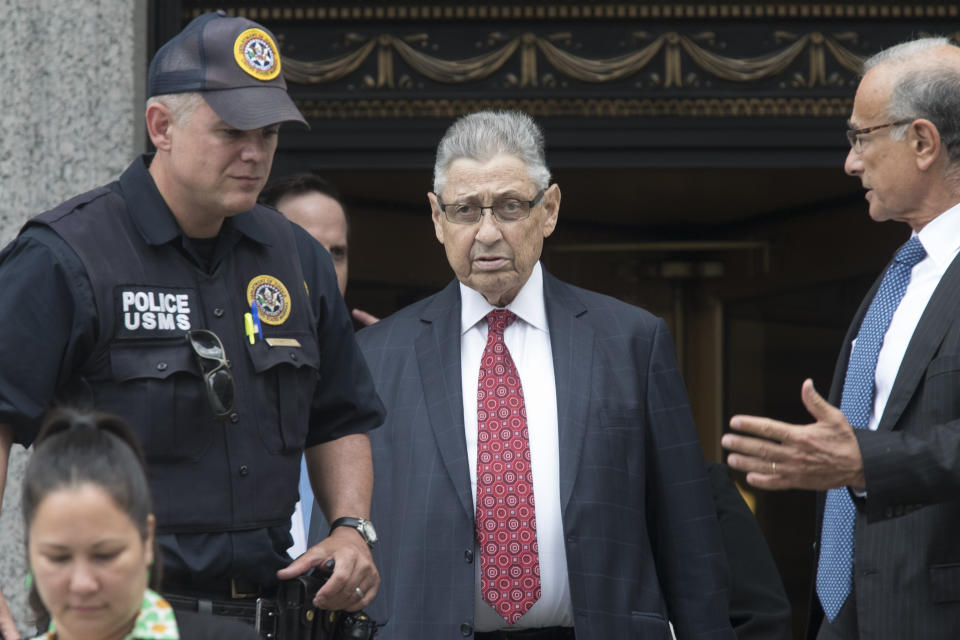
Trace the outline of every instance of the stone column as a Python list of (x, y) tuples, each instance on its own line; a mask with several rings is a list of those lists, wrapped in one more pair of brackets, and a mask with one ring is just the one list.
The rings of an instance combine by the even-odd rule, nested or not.
[[(147, 27), (146, 0), (85, 0), (81, 3), (56, 0), (0, 0), (0, 65), (3, 88), (0, 92), (0, 246), (13, 238), (24, 221), (67, 198), (114, 179), (145, 146), (143, 120)], [(22, 634), (32, 635), (31, 619), (26, 606), (23, 527), (20, 515), (20, 480), (29, 453), (15, 444), (11, 455), (0, 519), (0, 587), (8, 599)]]

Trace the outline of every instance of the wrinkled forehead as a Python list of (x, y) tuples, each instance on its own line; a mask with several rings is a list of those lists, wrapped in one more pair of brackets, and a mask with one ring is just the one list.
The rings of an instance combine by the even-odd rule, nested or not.
[(900, 75), (899, 70), (889, 65), (880, 65), (867, 72), (862, 79), (857, 90), (849, 123), (850, 127), (857, 128), (874, 125), (877, 118), (881, 119), (887, 116), (893, 86), (896, 80)]
[(511, 155), (499, 155), (489, 160), (483, 161), (467, 158), (458, 158), (449, 164), (445, 173), (445, 184), (442, 195), (448, 197), (462, 197), (474, 195), (478, 196), (488, 194), (496, 195), (511, 193), (522, 196), (531, 195), (536, 192), (536, 187), (530, 177), (526, 163), (521, 159)]

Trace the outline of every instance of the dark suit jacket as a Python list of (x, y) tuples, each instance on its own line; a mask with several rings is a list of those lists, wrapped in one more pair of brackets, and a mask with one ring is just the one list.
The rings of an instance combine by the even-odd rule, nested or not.
[[(866, 499), (855, 498), (857, 512), (855, 525), (854, 590), (860, 637), (875, 639), (921, 638), (928, 640), (960, 638), (960, 257), (951, 264), (928, 303), (909, 344), (876, 432), (860, 429), (855, 431), (863, 458), (867, 493)], [(851, 344), (880, 282), (879, 277), (865, 298), (848, 331), (836, 368), (830, 395), (831, 404), (839, 406)], [(823, 614), (814, 594), (810, 630), (815, 634)], [(818, 521), (822, 520), (822, 495)]]
[(779, 572), (756, 519), (731, 479), (726, 465), (708, 462), (707, 469), (721, 531), (723, 546), (730, 570), (730, 619), (738, 640), (790, 640), (792, 636), (792, 611)]
[[(577, 639), (669, 638), (667, 619), (673, 620), (679, 638), (732, 638), (718, 528), (700, 449), (666, 324), (637, 307), (565, 284), (544, 273), (544, 291), (555, 369), (560, 455), (560, 499)], [(459, 638), (471, 634), (474, 615), (474, 510), (464, 433), (460, 354), (460, 294), (456, 280), (443, 290), (358, 333), (358, 339), (388, 412), (386, 424), (371, 434), (375, 468), (375, 485), (372, 516), (383, 540), (374, 552), (383, 577), (380, 592), (368, 612), (385, 626), (382, 639)]]

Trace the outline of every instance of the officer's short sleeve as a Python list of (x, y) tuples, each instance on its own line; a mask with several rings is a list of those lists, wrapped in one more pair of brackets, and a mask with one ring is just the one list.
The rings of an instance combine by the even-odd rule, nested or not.
[(322, 246), (298, 225), (293, 226), (312, 305), (317, 321), (317, 336), (320, 353), (320, 373), (318, 386), (313, 399), (308, 433), (305, 446), (308, 447), (351, 434), (367, 432), (383, 423), (385, 410), (376, 392), (372, 378), (355, 338), (352, 321), (344, 301), (338, 290), (336, 276), (330, 256)]
[(79, 257), (56, 233), (44, 226), (36, 225), (28, 228), (0, 252), (0, 282), (4, 283), (5, 304), (0, 305), (0, 351), (4, 364), (0, 369), (0, 422), (13, 425), (15, 441), (26, 446), (32, 443), (45, 413), (53, 403), (58, 391), (91, 354), (96, 338), (96, 314), (92, 290)]

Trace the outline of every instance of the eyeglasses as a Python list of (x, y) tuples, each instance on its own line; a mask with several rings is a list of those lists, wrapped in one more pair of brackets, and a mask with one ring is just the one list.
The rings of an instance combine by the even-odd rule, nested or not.
[(457, 224), (474, 224), (480, 221), (485, 210), (490, 210), (495, 218), (502, 223), (508, 223), (528, 218), (531, 210), (540, 202), (546, 190), (541, 190), (533, 200), (527, 201), (511, 198), (500, 200), (488, 206), (483, 206), (477, 203), (464, 203), (444, 204), (436, 195), (439, 206), (444, 212), (446, 218), (449, 222)]
[(846, 131), (846, 136), (850, 145), (854, 150), (858, 154), (862, 152), (862, 139), (859, 137), (877, 130), (895, 126), (899, 126), (911, 123), (913, 119), (906, 119), (893, 122), (864, 128), (858, 129), (850, 129)]
[(216, 418), (223, 419), (230, 415), (234, 405), (235, 385), (221, 340), (214, 332), (204, 329), (198, 329), (186, 332), (186, 337), (196, 356), (202, 371), (208, 400)]

